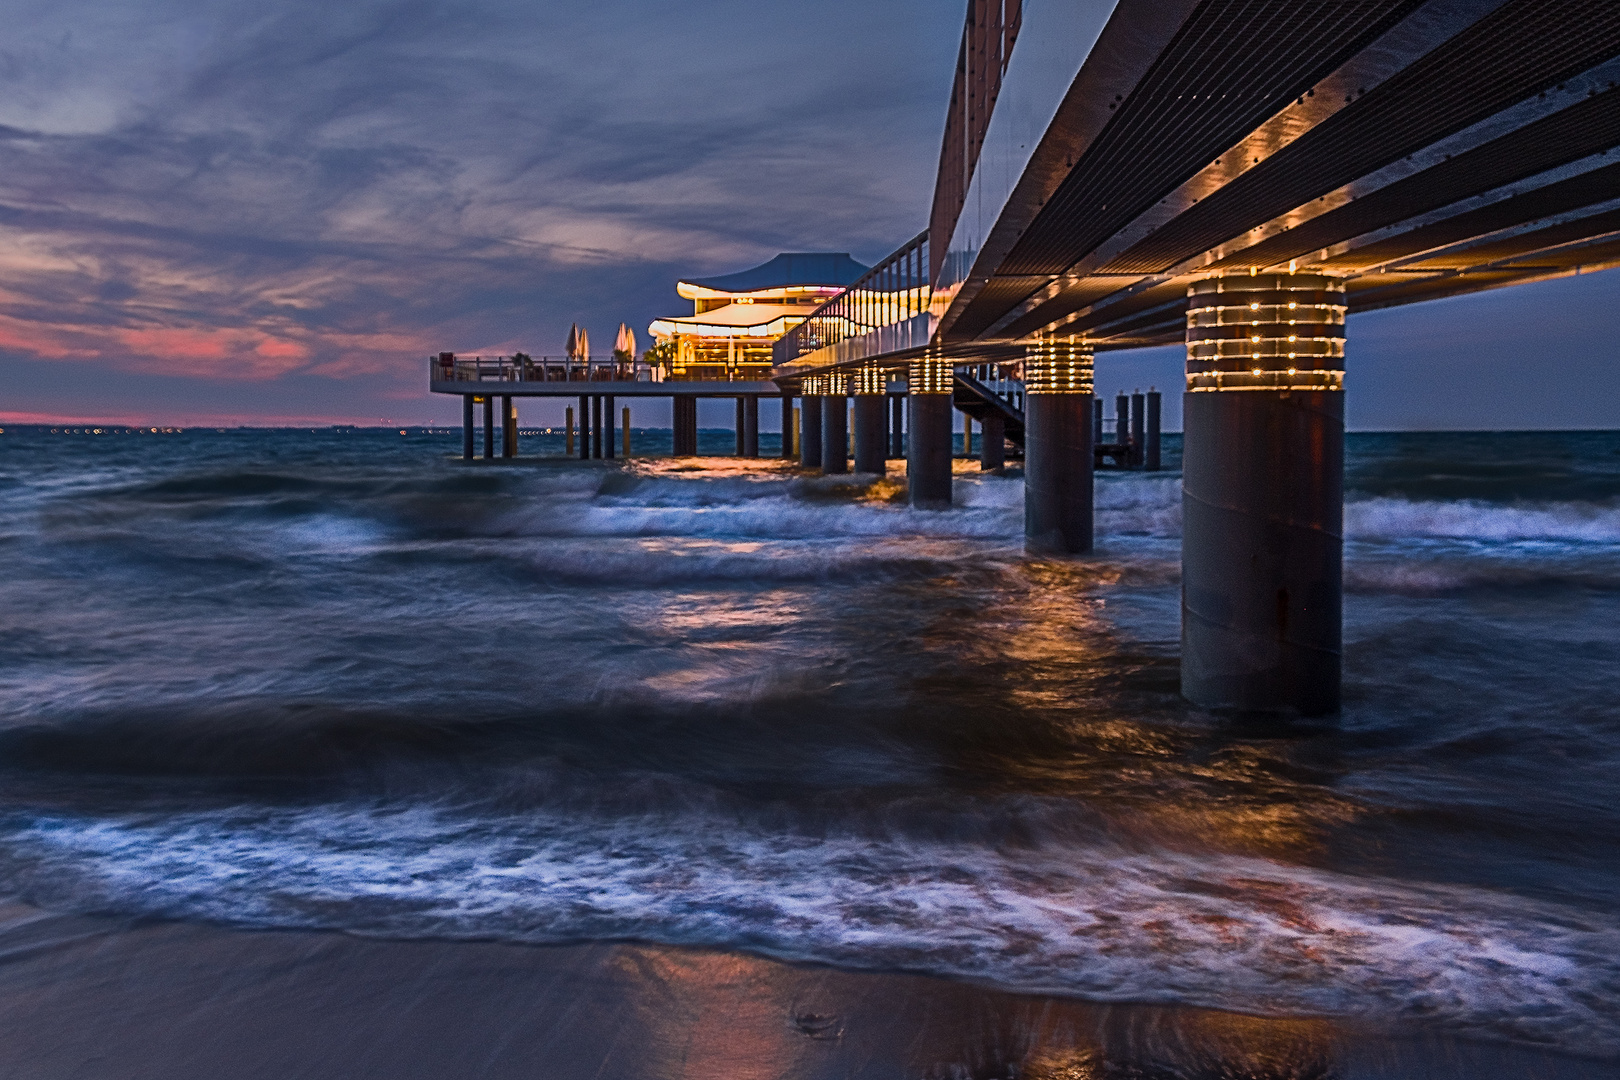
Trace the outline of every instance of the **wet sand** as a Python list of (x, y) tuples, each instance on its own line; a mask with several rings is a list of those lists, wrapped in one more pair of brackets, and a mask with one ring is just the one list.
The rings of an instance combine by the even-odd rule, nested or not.
[(146, 923), (50, 914), (15, 903), (0, 911), (0, 1077), (195, 1080), (524, 1077), (594, 1080), (824, 1078), (1050, 1078), (1361, 1078), (1611, 1077), (1614, 1064), (1553, 1058), (1522, 1048), (1378, 1034), (1323, 1020), (1268, 1020), (1193, 1009), (1101, 1005), (1003, 993), (930, 977), (784, 964), (737, 953), (613, 943), (544, 947), (458, 942), (400, 942), (326, 933), (242, 931), (195, 924)]

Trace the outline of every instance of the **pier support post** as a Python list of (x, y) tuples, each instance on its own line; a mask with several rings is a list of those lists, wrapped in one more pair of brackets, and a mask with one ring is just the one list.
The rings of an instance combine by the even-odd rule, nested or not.
[(603, 400), (603, 456), (607, 459), (613, 459), (615, 455), (615, 398), (611, 395), (604, 395)]
[(515, 409), (511, 395), (502, 395), (500, 399), (502, 426), (502, 438), (501, 443), (502, 457), (508, 459), (516, 458), (517, 452), (517, 426)]
[(575, 448), (575, 406), (568, 406), (565, 410), (565, 455), (572, 456)]
[(1093, 351), (1089, 345), (1071, 340), (1066, 342), (1045, 341), (1031, 347), (1025, 361), (1025, 520), (1026, 548), (1031, 551), (1059, 555), (1085, 553), (1093, 548), (1093, 485), (1094, 481), (1093, 418)]
[(1093, 439), (1094, 445), (1100, 445), (1103, 441), (1104, 415), (1104, 402), (1100, 396), (1094, 396), (1092, 400), (1093, 414)]
[(494, 395), (484, 395), (482, 399), (483, 403), (483, 421), (484, 433), (483, 456), (486, 460), (493, 459), (494, 439)]
[(1116, 396), (1116, 411), (1115, 444), (1122, 448), (1123, 453), (1114, 459), (1120, 468), (1128, 467), (1130, 462), (1129, 439), (1129, 408), (1127, 395), (1121, 393)]
[(1146, 411), (1144, 457), (1144, 470), (1149, 471), (1159, 471), (1161, 467), (1161, 395), (1152, 387), (1146, 397)]
[(856, 371), (854, 378), (854, 472), (860, 473), (886, 474), (887, 444), (885, 428), (886, 413), (885, 374), (877, 365), (866, 365)]
[(470, 460), (474, 459), (474, 396), (469, 394), (462, 394), (463, 416), (463, 460)]
[(1145, 461), (1145, 396), (1137, 391), (1131, 397), (1131, 438), (1130, 465), (1134, 468), (1141, 468)]
[(1182, 605), (1182, 694), (1201, 706), (1320, 715), (1338, 709), (1341, 677), (1342, 595), (1344, 288), (1335, 278), (1312, 274), (1255, 274), (1197, 281), (1189, 291), (1187, 385), (1184, 406)]
[(579, 456), (581, 460), (588, 460), (590, 456), (590, 423), (589, 400), (588, 395), (580, 395), (578, 399), (579, 431)]
[(673, 456), (695, 456), (697, 452), (697, 399), (695, 395), (685, 394), (676, 394), (672, 399)]
[(592, 438), (591, 457), (595, 459), (601, 459), (603, 455), (602, 438), (603, 419), (602, 414), (602, 395), (590, 395), (592, 414), (591, 420)]
[(740, 399), (742, 407), (742, 453), (744, 457), (759, 458), (759, 398), (751, 395)]
[(822, 376), (821, 465), (824, 474), (846, 474), (849, 470), (848, 388), (849, 376), (841, 371)]
[(631, 412), (630, 407), (626, 406), (622, 408), (622, 421), (621, 425), (623, 457), (627, 459), (631, 457), (632, 451), (631, 418)]
[(981, 451), (980, 456), (981, 470), (988, 471), (1002, 468), (1005, 463), (1005, 428), (1003, 416), (996, 413), (988, 413), (981, 423)]
[(804, 468), (820, 468), (822, 444), (821, 422), (822, 410), (821, 406), (822, 376), (809, 376), (804, 379), (801, 402), (799, 439), (800, 445), (800, 465)]
[(782, 440), (780, 456), (784, 459), (790, 460), (796, 457), (796, 449), (794, 439), (794, 425), (795, 415), (793, 394), (784, 391), (781, 398), (781, 424)]
[(889, 441), (889, 457), (902, 460), (905, 456), (904, 418), (905, 408), (905, 395), (896, 394), (890, 396)]
[(924, 356), (911, 362), (908, 375), (910, 409), (907, 466), (910, 504), (918, 509), (946, 509), (951, 505), (952, 431), (954, 368), (950, 361), (935, 356)]

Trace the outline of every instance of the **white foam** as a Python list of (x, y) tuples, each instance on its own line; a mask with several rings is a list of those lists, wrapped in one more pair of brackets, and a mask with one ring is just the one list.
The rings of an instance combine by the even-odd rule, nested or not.
[(1620, 1054), (1620, 930), (1608, 919), (1476, 889), (1422, 886), (1241, 858), (1067, 846), (1008, 851), (944, 842), (764, 831), (710, 815), (603, 819), (581, 814), (489, 818), (438, 810), (373, 806), (135, 821), (41, 818), (13, 836), (39, 900), (60, 906), (209, 919), (260, 926), (323, 927), (411, 936), (472, 937), (538, 942), (617, 937), (747, 948), (787, 958), (919, 970), (1101, 1000), (1171, 1002), (1276, 1014), (1345, 1014), (1446, 1023), (1469, 1033), (1549, 1042), (1582, 1053)]
[(1620, 507), (1591, 503), (1553, 503), (1534, 505), (1504, 505), (1467, 501), (1414, 501), (1396, 498), (1374, 498), (1348, 502), (1345, 509), (1346, 535), (1360, 539), (1373, 540), (1439, 538), (1494, 542), (1547, 541), (1604, 544), (1620, 544)]

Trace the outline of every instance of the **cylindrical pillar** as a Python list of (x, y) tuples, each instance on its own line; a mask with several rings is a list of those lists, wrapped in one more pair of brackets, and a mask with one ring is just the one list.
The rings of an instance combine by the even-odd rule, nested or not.
[(781, 398), (782, 417), (781, 421), (782, 443), (780, 456), (784, 459), (793, 459), (796, 455), (796, 448), (794, 442), (794, 426), (795, 414), (792, 393), (784, 392)]
[(946, 509), (951, 505), (952, 429), (954, 370), (950, 361), (935, 356), (926, 356), (912, 361), (908, 372), (909, 434), (907, 449), (907, 467), (910, 504), (918, 509)]
[(575, 446), (575, 409), (572, 405), (565, 408), (565, 454), (571, 457), (574, 452)]
[(799, 442), (800, 448), (800, 465), (804, 468), (820, 468), (822, 444), (821, 423), (821, 408), (822, 378), (817, 375), (804, 378), (801, 402)]
[(603, 395), (603, 457), (610, 459), (615, 458), (615, 398), (611, 395)]
[(739, 457), (745, 456), (744, 413), (744, 399), (741, 395), (735, 399), (735, 421), (734, 425), (735, 443), (735, 455)]
[[(1115, 444), (1122, 448), (1129, 448), (1129, 412), (1127, 395), (1121, 393), (1116, 396), (1116, 411)], [(1128, 453), (1116, 458), (1117, 465), (1126, 466), (1130, 462)]]
[(1130, 463), (1133, 468), (1141, 468), (1145, 459), (1144, 449), (1145, 441), (1145, 396), (1137, 391), (1131, 397), (1131, 444)]
[(1205, 707), (1324, 714), (1338, 709), (1341, 677), (1342, 589), (1344, 289), (1336, 279), (1316, 274), (1255, 274), (1197, 281), (1189, 293), (1187, 382), (1183, 427), (1182, 694)]
[(903, 420), (905, 409), (905, 397), (899, 393), (890, 397), (889, 439), (890, 443), (889, 457), (902, 460), (905, 456), (905, 446)]
[(1087, 343), (1046, 341), (1031, 347), (1025, 361), (1025, 519), (1026, 547), (1032, 551), (1054, 554), (1076, 554), (1091, 551), (1093, 544), (1093, 351)]
[(751, 395), (740, 399), (742, 406), (742, 426), (743, 438), (742, 453), (744, 457), (759, 458), (759, 398)]
[(962, 449), (962, 456), (967, 457), (972, 457), (972, 438), (973, 420), (972, 415), (964, 411), (962, 415), (963, 420)]
[(623, 456), (627, 459), (631, 456), (632, 450), (631, 421), (631, 408), (627, 406), (622, 408), (622, 421), (621, 428), (622, 432)]
[(885, 428), (886, 412), (886, 380), (884, 371), (875, 365), (866, 365), (856, 371), (853, 382), (854, 402), (854, 472), (884, 474), (886, 470), (887, 444)]
[(517, 431), (516, 414), (512, 397), (508, 395), (501, 395), (500, 402), (502, 425), (502, 436), (501, 445), (503, 458), (515, 458), (517, 453)]
[(673, 454), (677, 456), (695, 456), (697, 452), (697, 400), (694, 394), (678, 394), (673, 396), (672, 402)]
[(1094, 444), (1101, 444), (1103, 440), (1104, 403), (1102, 397), (1094, 397), (1092, 401), (1093, 407), (1093, 436)]
[(590, 422), (589, 399), (587, 395), (580, 395), (578, 399), (579, 419), (579, 456), (581, 460), (588, 460), (590, 456)]
[(1145, 443), (1144, 450), (1144, 469), (1148, 471), (1159, 471), (1161, 467), (1161, 395), (1151, 387), (1146, 397)]
[(982, 470), (993, 470), (1002, 468), (1005, 463), (1005, 433), (1004, 418), (998, 413), (988, 413), (981, 423), (981, 440), (980, 461)]
[(483, 418), (484, 434), (483, 457), (487, 459), (494, 459), (494, 395), (486, 395), (482, 397), (483, 407)]
[(474, 457), (474, 396), (469, 394), (463, 394), (463, 458), (471, 461)]
[(603, 455), (602, 438), (602, 428), (603, 424), (602, 411), (602, 395), (591, 395), (590, 402), (592, 412), (591, 419), (591, 458), (601, 459)]
[(822, 376), (821, 465), (824, 474), (843, 474), (849, 472), (848, 376), (840, 371)]

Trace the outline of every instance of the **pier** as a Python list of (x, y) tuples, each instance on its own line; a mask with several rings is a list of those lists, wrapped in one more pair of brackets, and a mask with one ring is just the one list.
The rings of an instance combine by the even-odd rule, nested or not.
[[(785, 457), (830, 474), (870, 472), (903, 451), (912, 507), (948, 510), (958, 413), (966, 452), (976, 423), (986, 470), (1023, 454), (1028, 548), (1047, 555), (1081, 556), (1093, 548), (1093, 475), (1098, 468), (1158, 470), (1162, 399), (1156, 390), (1099, 398), (1094, 377), (1110, 351), (1176, 343), (1186, 348), (1183, 418), (1182, 694), (1201, 707), (1325, 714), (1338, 708), (1341, 646), (1343, 445), (1349, 315), (1620, 265), (1620, 8), (1581, 0), (1379, 0), (1347, 6), (1162, 0), (1119, 6), (970, 0), (926, 228), (870, 268), (838, 263), (854, 279), (790, 292), (761, 268), (686, 288), (699, 310), (665, 326), (676, 358), (664, 368), (437, 357), (431, 389), (464, 395), (465, 455), (472, 457), (475, 395), (483, 403), (484, 455), (491, 456), (494, 399), (508, 418), (512, 396), (578, 396), (582, 455), (595, 454), (615, 397), (672, 396), (676, 454), (696, 452), (696, 398), (736, 398), (740, 454), (755, 453), (759, 397), (782, 400)], [(768, 308), (745, 320), (746, 290), (775, 285)], [(836, 256), (781, 256), (766, 266), (830, 265)]]

